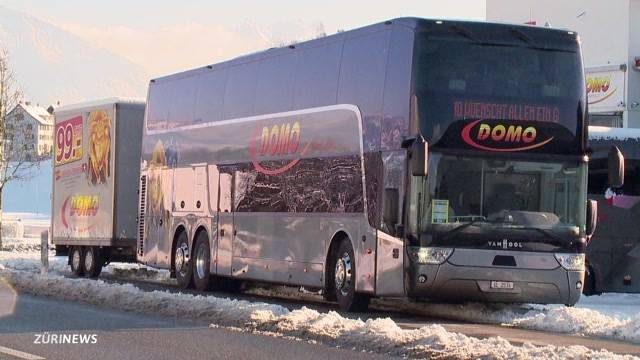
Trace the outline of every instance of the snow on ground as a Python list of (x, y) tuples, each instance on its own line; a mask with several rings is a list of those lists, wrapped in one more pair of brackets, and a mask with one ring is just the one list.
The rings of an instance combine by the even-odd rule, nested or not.
[[(636, 343), (640, 343), (640, 294), (625, 294), (626, 302), (620, 305), (613, 305), (616, 299), (620, 298), (622, 294), (605, 294), (598, 297), (582, 297), (580, 302), (574, 307), (566, 307), (561, 305), (507, 304), (466, 303), (462, 304), (426, 303), (415, 303), (407, 301), (395, 301), (385, 300), (378, 302), (380, 308), (388, 310), (399, 309), (423, 315), (464, 321), (497, 324), (544, 331), (551, 331), (579, 335), (608, 338)], [(606, 308), (610, 310), (601, 311)]]
[[(165, 282), (170, 281), (170, 273), (166, 270), (153, 269), (140, 264), (118, 263), (113, 263), (108, 265), (103, 269), (103, 273), (111, 274), (119, 278), (145, 280), (149, 280), (157, 282)], [(41, 256), (39, 251), (25, 250), (17, 247), (9, 251), (0, 251), (0, 270), (4, 268), (8, 269), (39, 272), (41, 268)], [(71, 271), (67, 263), (67, 257), (61, 256), (56, 257), (52, 250), (49, 255), (49, 272), (62, 275), (70, 275)]]
[(539, 358), (552, 359), (630, 359), (634, 357), (617, 355), (606, 351), (594, 351), (581, 346), (558, 347), (554, 346), (535, 346), (528, 344), (516, 346), (501, 338), (478, 339), (447, 331), (441, 325), (431, 325), (413, 330), (402, 329), (390, 318), (371, 319), (366, 321), (346, 318), (335, 312), (322, 313), (305, 307), (294, 311), (278, 305), (209, 296), (170, 293), (165, 291), (145, 292), (130, 284), (109, 284), (102, 281), (79, 278), (75, 279), (53, 274), (41, 275), (31, 271), (5, 269), (0, 272), (14, 287), (23, 292), (48, 296), (70, 301), (78, 301), (130, 311), (158, 314), (209, 321), (214, 326), (231, 327), (276, 336), (292, 337), (302, 340), (317, 341), (336, 346), (397, 356), (425, 358), (448, 358), (535, 359)]
[[(301, 309), (290, 312), (280, 306), (263, 304), (267, 308), (253, 311), (249, 317), (256, 322), (253, 331), (264, 331), (359, 348), (362, 336), (372, 343), (363, 342), (367, 346), (385, 340), (378, 351), (395, 355), (412, 356), (439, 356), (445, 353), (437, 352), (446, 348), (448, 355), (453, 349), (447, 344), (454, 343), (458, 346), (472, 346), (476, 352), (457, 354), (461, 357), (487, 356), (501, 359), (505, 353), (512, 357), (533, 357), (533, 351), (544, 351), (538, 357), (547, 357), (546, 350), (528, 346), (506, 349), (508, 342), (502, 339), (490, 339), (493, 343), (475, 343), (477, 339), (451, 333), (436, 325), (428, 326), (414, 332), (400, 329), (391, 319), (377, 319), (364, 322), (343, 318), (337, 313), (322, 314), (310, 309)], [(384, 310), (403, 311), (421, 315), (467, 321), (498, 324), (540, 330), (609, 338), (640, 344), (640, 294), (605, 294), (600, 296), (585, 297), (573, 308), (554, 305), (515, 305), (470, 303), (465, 304), (416, 303), (404, 300), (374, 300), (373, 306)], [(238, 324), (217, 313), (230, 310), (225, 301), (234, 301), (241, 309), (252, 308), (249, 304), (258, 304), (207, 296), (179, 295), (177, 300), (168, 292), (144, 292), (131, 285), (108, 284), (101, 281), (60, 277), (69, 274), (66, 258), (50, 256), (50, 276), (40, 277), (40, 253), (32, 251), (0, 251), (0, 275), (5, 274), (21, 290), (70, 300), (87, 302), (100, 305), (104, 303), (116, 308), (134, 311), (155, 312), (159, 309), (161, 314), (196, 317), (203, 313), (216, 324), (226, 326), (245, 325), (246, 314), (238, 314)], [(139, 264), (113, 263), (103, 270), (119, 278), (169, 281), (169, 271), (151, 269)], [(604, 354), (587, 353), (582, 350), (570, 349), (560, 357), (576, 357), (593, 356), (600, 358)], [(292, 288), (276, 287), (271, 290), (262, 290), (257, 293), (294, 296)], [(171, 310), (171, 304), (175, 301), (186, 303)], [(203, 305), (188, 307), (202, 300)], [(93, 291), (101, 292), (94, 298)], [(141, 296), (140, 303), (134, 300)], [(494, 353), (492, 349), (501, 349)]]

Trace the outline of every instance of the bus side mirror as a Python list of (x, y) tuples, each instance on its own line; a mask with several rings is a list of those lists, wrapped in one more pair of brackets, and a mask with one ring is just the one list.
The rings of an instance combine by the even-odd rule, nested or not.
[(384, 223), (388, 225), (393, 229), (397, 223), (398, 219), (399, 195), (399, 190), (396, 188), (385, 188), (384, 193), (384, 200), (383, 219)]
[(423, 138), (419, 137), (412, 143), (411, 148), (411, 160), (412, 176), (427, 176), (428, 168), (428, 144)]
[(591, 237), (594, 233), (596, 229), (597, 221), (598, 204), (596, 200), (587, 200), (587, 212), (586, 233), (587, 237)]
[(622, 187), (624, 183), (624, 158), (621, 152), (617, 146), (613, 145), (610, 149), (608, 155), (608, 176), (609, 186), (617, 188)]

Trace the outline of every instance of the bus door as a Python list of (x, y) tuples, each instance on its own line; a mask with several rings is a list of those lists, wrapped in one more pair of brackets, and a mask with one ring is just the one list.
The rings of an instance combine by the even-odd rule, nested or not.
[(217, 263), (216, 273), (222, 275), (232, 275), (232, 247), (234, 232), (233, 214), (232, 209), (233, 205), (232, 201), (233, 197), (233, 177), (232, 173), (228, 173), (220, 168), (219, 181), (219, 190), (218, 223), (218, 242), (216, 259)]
[[(385, 223), (382, 229), (377, 230), (376, 275), (376, 295), (383, 296), (404, 296), (404, 241), (400, 232), (396, 225), (401, 223), (402, 219), (402, 207), (405, 189), (405, 174), (404, 169), (407, 162), (406, 155), (406, 151), (402, 150), (383, 153), (383, 181), (384, 191), (388, 194), (384, 196), (383, 201), (392, 201), (397, 208), (398, 219), (389, 224)], [(390, 193), (395, 193), (395, 195), (389, 196)]]

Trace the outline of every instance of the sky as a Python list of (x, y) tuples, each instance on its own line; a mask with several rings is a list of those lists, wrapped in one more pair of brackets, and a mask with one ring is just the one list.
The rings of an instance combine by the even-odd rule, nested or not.
[(397, 17), (406, 16), (483, 20), (485, 16), (485, 0), (417, 0), (369, 1), (325, 0), (320, 2), (283, 0), (263, 1), (233, 0), (229, 1), (195, 0), (170, 1), (161, 0), (0, 0), (0, 6), (20, 11), (55, 25), (85, 39), (95, 46), (102, 47), (140, 65), (153, 77), (217, 62), (240, 55), (315, 37), (322, 33), (331, 34), (340, 29), (346, 30)]

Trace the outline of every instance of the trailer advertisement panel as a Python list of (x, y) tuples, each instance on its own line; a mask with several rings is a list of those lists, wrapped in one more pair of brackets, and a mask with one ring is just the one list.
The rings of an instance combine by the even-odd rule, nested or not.
[(78, 239), (99, 241), (113, 238), (114, 156), (114, 118), (115, 114), (114, 106), (105, 108), (98, 108), (81, 112), (56, 114), (55, 139), (53, 218), (53, 237), (56, 242), (72, 241)]

